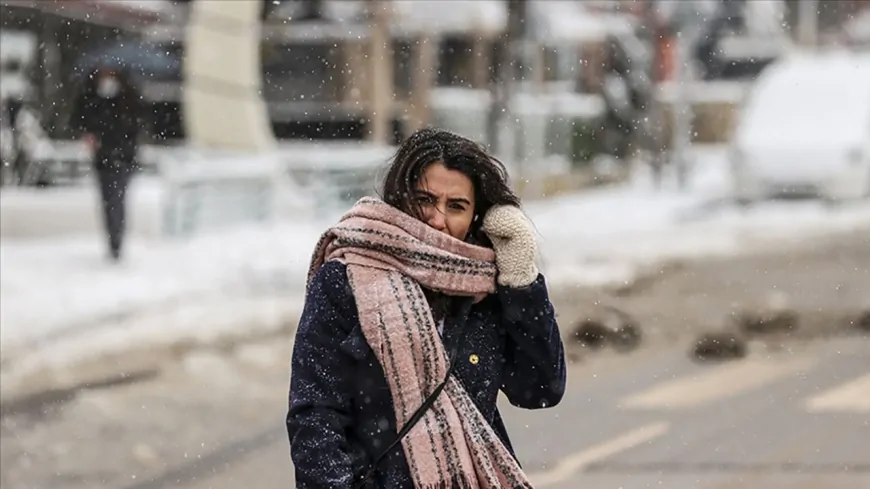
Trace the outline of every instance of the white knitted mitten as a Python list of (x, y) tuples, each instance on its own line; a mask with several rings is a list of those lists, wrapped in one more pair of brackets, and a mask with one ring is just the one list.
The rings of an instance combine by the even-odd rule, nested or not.
[(496, 256), (496, 262), (499, 272), (497, 281), (501, 285), (516, 288), (526, 287), (536, 280), (539, 272), (535, 263), (537, 247), (532, 224), (518, 207), (510, 206), (495, 206), (488, 211), (484, 218), (482, 229), (488, 236), (492, 242)]

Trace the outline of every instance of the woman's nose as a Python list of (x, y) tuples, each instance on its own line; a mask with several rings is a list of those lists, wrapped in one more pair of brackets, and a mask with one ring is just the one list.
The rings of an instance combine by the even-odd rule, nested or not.
[(433, 206), (429, 213), (427, 224), (431, 227), (437, 230), (442, 231), (446, 230), (446, 218), (444, 212), (437, 208)]

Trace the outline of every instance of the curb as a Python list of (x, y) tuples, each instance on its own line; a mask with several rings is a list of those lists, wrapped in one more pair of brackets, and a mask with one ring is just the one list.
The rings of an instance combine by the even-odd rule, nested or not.
[(218, 297), (130, 318), (126, 321), (103, 324), (87, 332), (14, 357), (18, 360), (5, 366), (0, 374), (0, 413), (6, 414), (44, 399), (48, 402), (58, 395), (74, 396), (75, 392), (108, 384), (122, 384), (138, 377), (158, 374), (167, 364), (193, 350), (207, 348), (229, 351), (240, 345), (269, 338), (291, 338), (301, 312), (301, 301), (285, 296), (272, 295), (251, 297)]

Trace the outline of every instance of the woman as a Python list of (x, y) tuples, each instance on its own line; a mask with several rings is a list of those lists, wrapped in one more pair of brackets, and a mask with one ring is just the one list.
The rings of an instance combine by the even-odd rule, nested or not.
[(311, 263), (306, 301), (296, 336), (292, 362), (289, 410), (287, 424), (298, 488), (531, 488), (518, 463), (495, 402), (500, 389), (514, 406), (530, 409), (550, 407), (562, 400), (566, 378), (563, 347), (545, 283), (535, 264), (536, 247), (532, 227), (518, 207), (519, 201), (507, 185), (505, 169), (475, 143), (449, 132), (426, 129), (412, 135), (399, 149), (383, 183), (383, 199), (362, 198), (318, 243)]
[(84, 88), (77, 99), (72, 117), (72, 125), (78, 128), (94, 156), (93, 164), (100, 187), (105, 229), (108, 236), (110, 257), (114, 260), (120, 259), (126, 220), (125, 215), (126, 191), (135, 169), (135, 162), (138, 150), (138, 136), (144, 121), (141, 95), (124, 70), (102, 68), (94, 71), (85, 82)]

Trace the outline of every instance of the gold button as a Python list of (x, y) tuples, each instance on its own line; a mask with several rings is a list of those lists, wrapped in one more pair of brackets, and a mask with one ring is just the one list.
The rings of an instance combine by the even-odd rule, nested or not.
[(471, 364), (476, 365), (479, 363), (479, 359), (478, 355), (474, 354), (472, 354), (471, 356), (470, 354), (469, 360)]

